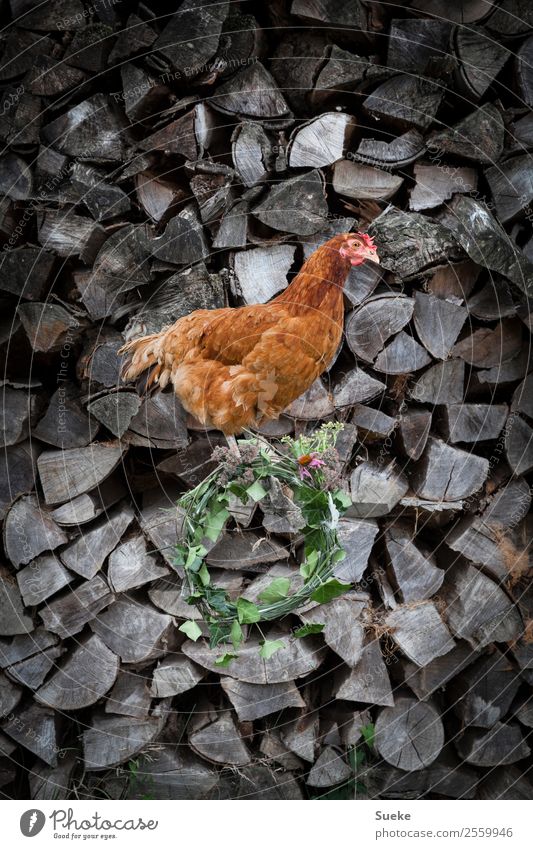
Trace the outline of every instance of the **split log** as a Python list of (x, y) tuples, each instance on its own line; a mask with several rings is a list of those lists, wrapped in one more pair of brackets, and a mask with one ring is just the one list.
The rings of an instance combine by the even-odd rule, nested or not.
[(251, 763), (252, 759), (250, 753), (237, 729), (230, 713), (225, 711), (215, 722), (189, 735), (189, 744), (194, 752), (212, 763), (230, 765), (238, 767)]
[(349, 346), (355, 355), (369, 363), (373, 362), (391, 336), (402, 330), (412, 317), (415, 303), (413, 299), (402, 296), (377, 297), (371, 299), (350, 314), (346, 326), (346, 339)]
[(451, 680), (476, 659), (476, 653), (466, 642), (458, 641), (451, 650), (443, 655), (438, 656), (424, 666), (419, 666), (410, 661), (401, 661), (405, 685), (406, 684), (422, 702), (442, 688)]
[(362, 519), (361, 520), (342, 518), (338, 526), (338, 535), (340, 543), (346, 553), (345, 558), (335, 564), (334, 575), (340, 581), (346, 583), (356, 583), (360, 581), (367, 567), (371, 551), (378, 532), (378, 526), (375, 521)]
[(385, 533), (385, 544), (394, 581), (405, 603), (415, 602), (429, 598), (436, 593), (442, 584), (444, 577), (444, 572), (437, 567), (435, 557), (430, 553), (426, 554), (414, 544), (410, 530), (401, 526), (393, 526)]
[(28, 563), (44, 551), (53, 550), (69, 540), (65, 534), (52, 519), (47, 510), (42, 508), (35, 496), (31, 495), (17, 499), (6, 514), (3, 532), (4, 545), (6, 553), (15, 568)]
[(273, 539), (252, 531), (233, 533), (227, 533), (214, 545), (206, 556), (206, 562), (210, 565), (222, 569), (244, 569), (248, 571), (264, 571), (267, 564), (285, 560), (288, 554), (287, 549)]
[[(373, 400), (386, 389), (385, 384), (370, 375), (362, 369), (356, 367), (344, 375), (339, 382), (335, 385), (333, 393), (333, 400), (335, 408), (350, 407), (360, 403)], [(292, 410), (298, 402), (293, 402), (290, 409)], [(326, 415), (322, 412), (320, 419)], [(297, 415), (298, 418), (302, 417)]]
[(437, 152), (431, 155), (434, 161), (441, 158), (444, 153), (456, 155), (484, 164), (491, 165), (499, 159), (503, 150), (504, 138), (504, 125), (502, 113), (495, 105), (489, 103), (472, 112), (453, 127), (435, 131), (429, 135), (427, 144), (430, 150)]
[(305, 236), (311, 235), (324, 228), (327, 222), (328, 211), (324, 195), (324, 179), (322, 174), (319, 170), (315, 169), (309, 172), (276, 185), (271, 188), (266, 198), (253, 208), (252, 215), (264, 224), (273, 229)]
[[(321, 641), (313, 637), (294, 640), (289, 640), (289, 634), (277, 625), (265, 632), (265, 640), (282, 639), (285, 645), (266, 661), (262, 660), (259, 654), (259, 643), (257, 638), (251, 636), (239, 651), (238, 657), (232, 660), (226, 671), (226, 675), (248, 683), (257, 684), (273, 684), (295, 680), (317, 669), (323, 660), (325, 651), (321, 646)], [(218, 649), (211, 649), (202, 641), (195, 642), (187, 641), (182, 646), (182, 651), (199, 665), (212, 671), (220, 671), (215, 662), (220, 653)]]
[(463, 724), (490, 729), (496, 723), (504, 718), (520, 685), (512, 665), (497, 649), (493, 655), (481, 658), (454, 678), (448, 689), (453, 710)]
[(414, 167), (414, 172), (416, 184), (410, 195), (409, 208), (415, 211), (434, 208), (452, 197), (453, 193), (460, 192), (467, 193), (476, 191), (477, 185), (477, 175), (473, 168), (457, 168), (450, 174), (439, 165), (430, 165), (418, 163)]
[(88, 416), (81, 404), (80, 393), (76, 386), (70, 381), (62, 381), (62, 384), (51, 397), (45, 413), (32, 430), (33, 435), (43, 442), (61, 449), (80, 448), (87, 446), (98, 433), (98, 423)]
[(232, 158), (234, 166), (243, 184), (247, 187), (255, 186), (266, 178), (269, 168), (271, 152), (271, 144), (269, 139), (261, 125), (250, 122), (246, 122), (237, 126), (232, 136)]
[(119, 112), (113, 109), (109, 100), (105, 95), (98, 93), (77, 105), (45, 126), (42, 131), (43, 140), (59, 152), (83, 161), (88, 160), (105, 163), (123, 160), (125, 151), (127, 122)]
[(147, 553), (145, 540), (142, 533), (118, 545), (110, 554), (108, 568), (108, 579), (111, 589), (117, 593), (124, 592), (144, 585), (168, 574), (168, 568), (158, 565), (155, 556)]
[(399, 696), (394, 707), (387, 707), (382, 710), (377, 718), (375, 730), (375, 745), (378, 752), (388, 763), (408, 772), (419, 770), (432, 764), (440, 753), (444, 742), (444, 732), (442, 721), (436, 708), (428, 702), (423, 703), (407, 696)]
[(533, 51), (533, 37), (530, 36), (522, 45), (516, 57), (516, 72), (520, 93), (523, 100), (529, 107), (533, 104), (533, 74), (531, 70), (531, 63)]
[(301, 420), (306, 421), (326, 418), (334, 412), (335, 406), (331, 395), (327, 390), (319, 377), (304, 394), (290, 404), (285, 410), (285, 415)]
[(483, 767), (498, 766), (515, 763), (527, 757), (530, 753), (530, 749), (523, 736), (522, 731), (518, 725), (506, 724), (497, 721), (489, 731), (473, 728), (466, 729), (462, 736), (457, 739), (455, 743), (458, 753), (466, 761), (474, 765)]
[(33, 631), (34, 627), (32, 618), (24, 612), (22, 598), (15, 581), (3, 567), (0, 573), (0, 598), (1, 618), (0, 631), (3, 636), (7, 636), (21, 634), (25, 634)]
[(518, 414), (511, 414), (508, 419), (505, 428), (505, 449), (508, 462), (512, 469), (514, 474), (518, 476), (527, 473), (533, 469), (533, 429)]
[(35, 559), (17, 573), (17, 581), (25, 606), (29, 607), (39, 604), (53, 595), (73, 580), (74, 576), (65, 569), (54, 555), (45, 555)]
[(21, 305), (18, 309), (18, 314), (33, 350), (37, 352), (61, 351), (68, 352), (83, 331), (86, 325), (80, 314), (73, 313), (58, 304), (50, 303), (45, 304), (30, 302)]
[(442, 620), (434, 604), (430, 602), (424, 602), (414, 605), (403, 604), (386, 615), (385, 622), (386, 627), (390, 629), (392, 639), (399, 647), (405, 656), (421, 667), (438, 657), (451, 651), (454, 645), (454, 641)]
[(356, 123), (354, 118), (346, 113), (338, 112), (327, 112), (298, 128), (291, 136), (288, 152), (288, 163), (291, 168), (305, 167), (310, 168), (317, 168), (335, 163), (342, 158), (349, 146), (355, 131)]
[(161, 661), (154, 670), (150, 691), (151, 695), (157, 698), (179, 695), (193, 688), (206, 675), (204, 670), (182, 655), (168, 656)]
[(348, 516), (363, 519), (375, 518), (389, 513), (406, 493), (408, 488), (407, 479), (393, 461), (386, 466), (382, 466), (368, 462), (364, 462), (355, 469), (350, 480), (351, 497), (353, 503), (347, 512)]
[(85, 769), (97, 771), (115, 767), (132, 759), (153, 742), (161, 731), (164, 724), (164, 716), (152, 714), (149, 718), (138, 719), (131, 717), (119, 717), (96, 714), (92, 717), (90, 726), (83, 732), (83, 744)]
[(235, 293), (241, 297), (246, 304), (265, 303), (287, 287), (287, 275), (294, 262), (295, 249), (292, 245), (279, 245), (260, 247), (233, 254), (233, 263), (235, 278)]
[(353, 410), (352, 417), (352, 422), (356, 425), (361, 436), (361, 441), (366, 444), (386, 438), (392, 434), (397, 424), (397, 420), (387, 415), (379, 410), (360, 404), (356, 404)]
[(350, 198), (380, 200), (387, 200), (393, 197), (403, 184), (403, 178), (389, 173), (372, 165), (366, 165), (353, 162), (337, 157), (333, 170), (333, 178), (332, 183), (334, 191), (338, 194)]
[(426, 350), (411, 336), (404, 331), (400, 331), (394, 338), (380, 353), (377, 357), (374, 364), (374, 369), (390, 374), (397, 374), (401, 375), (416, 371), (430, 364), (431, 359)]
[(90, 402), (87, 406), (87, 410), (93, 417), (107, 428), (114, 436), (119, 437), (123, 436), (135, 415), (139, 412), (142, 402), (138, 395), (134, 392), (125, 392), (121, 391), (103, 395)]
[[(432, 415), (430, 411), (411, 407), (399, 417), (399, 438), (402, 449), (405, 455), (412, 460), (418, 460), (424, 451), (430, 431), (432, 419)], [(419, 388), (420, 381), (415, 385)]]
[(388, 141), (383, 139), (363, 138), (356, 151), (352, 153), (353, 159), (366, 164), (398, 169), (407, 166), (420, 157), (425, 153), (425, 146), (423, 137), (417, 130), (411, 129)]
[(529, 374), (517, 387), (513, 393), (511, 407), (512, 412), (517, 412), (525, 414), (530, 418), (533, 418), (533, 374)]
[(489, 463), (486, 459), (452, 447), (434, 437), (430, 437), (423, 455), (417, 463), (411, 478), (411, 483), (416, 494), (421, 498), (437, 501), (456, 501), (471, 496), (480, 489), (487, 477), (489, 470)]
[(414, 400), (435, 405), (440, 404), (453, 404), (462, 402), (464, 394), (464, 383), (465, 367), (463, 361), (456, 359), (449, 359), (433, 366), (423, 373), (418, 379), (411, 389), (411, 396)]
[(242, 118), (275, 123), (279, 120), (284, 127), (292, 116), (289, 107), (271, 74), (258, 60), (241, 69), (227, 81), (217, 88), (216, 96), (210, 99), (211, 106), (218, 111), (236, 115)]
[(490, 36), (482, 29), (469, 28), (459, 25), (455, 30), (453, 37), (456, 55), (459, 63), (456, 79), (459, 85), (469, 98), (480, 99), (503, 68), (510, 55), (510, 51), (504, 46)]
[(47, 293), (53, 268), (55, 264), (54, 254), (30, 246), (18, 248), (10, 251), (4, 251), (0, 263), (0, 290), (10, 293), (24, 299), (40, 301)]
[(61, 551), (60, 558), (67, 568), (87, 579), (93, 578), (102, 566), (106, 558), (116, 545), (133, 519), (133, 510), (127, 505), (121, 505), (109, 513), (105, 518), (94, 525)]
[(322, 634), (327, 644), (349, 667), (355, 667), (359, 662), (363, 653), (364, 631), (364, 613), (369, 601), (367, 594), (354, 594), (350, 593), (344, 597), (337, 599), (306, 612), (301, 612), (300, 617), (304, 623), (317, 623), (325, 625)]
[(444, 414), (444, 431), (448, 440), (453, 443), (463, 442), (472, 443), (488, 440), (497, 439), (507, 419), (508, 411), (507, 405), (460, 404), (446, 406)]
[(467, 317), (467, 310), (463, 307), (432, 295), (416, 292), (415, 297), (414, 316), (414, 324), (419, 337), (426, 348), (435, 358), (446, 359), (449, 355)]
[[(137, 663), (159, 657), (166, 653), (174, 623), (171, 617), (158, 611), (150, 605), (137, 602), (126, 597), (119, 596), (105, 611), (92, 617), (90, 623), (91, 628), (103, 641), (109, 649), (119, 655), (124, 663)], [(97, 576), (93, 581), (99, 580)]]
[(48, 767), (37, 761), (32, 767), (28, 778), (30, 789), (31, 799), (43, 800), (54, 799), (68, 799), (73, 775), (78, 760), (72, 752), (61, 758), (61, 762), (54, 768)]
[(369, 640), (363, 650), (361, 658), (354, 668), (339, 673), (336, 677), (336, 687), (335, 698), (370, 704), (390, 706), (395, 705), (387, 669), (381, 651), (379, 640)]
[(59, 749), (58, 742), (59, 721), (53, 710), (33, 704), (18, 710), (16, 714), (9, 718), (3, 726), (4, 733), (52, 767), (57, 766)]
[(392, 19), (387, 51), (387, 65), (396, 71), (416, 72), (418, 74), (441, 75), (449, 70), (449, 63), (447, 59), (451, 29), (451, 24), (449, 20), (443, 19), (423, 18), (419, 19)]
[(106, 713), (118, 714), (142, 719), (148, 716), (151, 704), (151, 698), (148, 680), (144, 678), (137, 672), (123, 670), (119, 673), (113, 686), (109, 692), (105, 704)]
[(431, 125), (438, 110), (443, 97), (442, 89), (429, 80), (413, 75), (402, 74), (395, 76), (379, 85), (363, 102), (363, 107), (370, 117), (384, 121), (401, 130), (405, 130), (413, 127), (424, 132)]
[(478, 318), (489, 321), (512, 316), (517, 312), (509, 285), (506, 280), (498, 275), (493, 275), (493, 279), (488, 283), (478, 292), (469, 299), (467, 305), (469, 313)]
[(443, 586), (442, 591), (447, 603), (445, 619), (451, 631), (457, 638), (464, 639), (475, 649), (487, 645), (492, 642), (505, 642), (518, 636), (524, 630), (520, 614), (504, 591), (493, 581), (469, 564), (466, 568), (462, 565), (452, 569)]
[(39, 612), (45, 628), (61, 637), (66, 638), (76, 634), (102, 610), (113, 601), (113, 596), (105, 580), (97, 574), (95, 577), (77, 587), (75, 591), (63, 594), (55, 599)]
[(353, 776), (352, 770), (334, 747), (324, 747), (311, 769), (307, 778), (307, 784), (312, 787), (330, 787), (344, 782)]
[(154, 45), (155, 51), (165, 57), (177, 73), (178, 77), (192, 78), (205, 69), (206, 64), (214, 57), (218, 47), (223, 23), (229, 12), (229, 3), (225, 0), (215, 7), (201, 0), (181, 8), (170, 16)]
[(118, 443), (94, 443), (83, 449), (71, 449), (64, 451), (46, 451), (41, 454), (38, 461), (39, 476), (47, 504), (58, 504), (94, 489), (113, 471), (121, 460), (124, 452), (124, 447)]
[(222, 677), (220, 681), (221, 686), (234, 708), (240, 721), (252, 721), (288, 708), (305, 708), (305, 703), (294, 683), (290, 681), (267, 685), (251, 684), (227, 677)]
[(533, 181), (529, 167), (530, 156), (528, 154), (509, 159), (505, 162), (487, 169), (486, 176), (495, 204), (499, 220), (504, 223), (512, 219), (525, 208), (527, 209), (533, 199)]
[(35, 694), (36, 700), (40, 703), (58, 710), (77, 710), (95, 703), (111, 688), (115, 681), (119, 666), (119, 658), (108, 649), (98, 636), (93, 635), (77, 646), (68, 656), (65, 663)]

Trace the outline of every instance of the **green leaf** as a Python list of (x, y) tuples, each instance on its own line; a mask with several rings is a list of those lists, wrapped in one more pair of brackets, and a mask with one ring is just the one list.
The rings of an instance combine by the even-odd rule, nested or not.
[(238, 656), (231, 653), (226, 653), (216, 659), (214, 663), (217, 667), (221, 667), (225, 668), (229, 666), (232, 661)]
[(259, 501), (267, 495), (266, 491), (259, 481), (255, 481), (251, 486), (247, 487), (246, 492), (249, 497), (255, 502)]
[(307, 556), (304, 562), (300, 567), (300, 574), (306, 579), (310, 578), (316, 568), (319, 558), (319, 552), (316, 550), (312, 550)]
[(187, 569), (194, 572), (198, 571), (203, 561), (203, 557), (207, 554), (207, 549), (202, 545), (197, 545), (189, 547), (187, 558), (184, 565), (186, 570)]
[(204, 536), (214, 542), (216, 542), (230, 514), (224, 507), (216, 512), (210, 512), (206, 519), (204, 527)]
[(234, 620), (231, 627), (230, 634), (230, 638), (235, 650), (239, 647), (243, 640), (243, 632), (241, 627), (238, 621)]
[(297, 629), (293, 633), (294, 638), (302, 638), (309, 635), (320, 633), (324, 630), (325, 625), (320, 623), (309, 623)]
[(187, 620), (177, 629), (185, 633), (192, 641), (197, 641), (200, 636), (202, 636), (202, 632), (200, 628), (197, 623), (193, 620)]
[(236, 604), (238, 620), (240, 624), (250, 623), (249, 624), (257, 622), (260, 620), (260, 612), (258, 607), (253, 603), (243, 598), (238, 598)]
[(339, 489), (333, 493), (333, 498), (338, 504), (341, 508), (346, 509), (352, 505), (351, 499), (345, 491)]
[(259, 653), (261, 658), (268, 659), (275, 653), (280, 649), (284, 648), (285, 644), (283, 640), (264, 640), (261, 644), (260, 652)]
[(335, 563), (344, 560), (346, 557), (346, 552), (343, 548), (338, 548), (333, 554), (332, 558), (332, 562)]
[(373, 723), (369, 723), (366, 725), (361, 727), (360, 730), (365, 742), (369, 748), (373, 748), (374, 746), (375, 727)]
[(340, 582), (335, 578), (330, 578), (313, 592), (310, 597), (312, 600), (322, 604), (326, 603), (339, 596), (351, 589), (351, 584), (344, 584)]
[(203, 562), (197, 574), (201, 582), (204, 587), (209, 586), (210, 582), (210, 575), (206, 564)]
[(290, 580), (287, 578), (276, 578), (258, 595), (260, 599), (268, 603), (274, 603), (284, 599), (287, 597), (290, 586)]

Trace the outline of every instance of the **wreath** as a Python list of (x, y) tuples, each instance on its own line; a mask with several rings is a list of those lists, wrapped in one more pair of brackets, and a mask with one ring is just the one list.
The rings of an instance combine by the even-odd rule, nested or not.
[[(277, 447), (252, 434), (238, 443), (239, 452), (223, 447), (216, 447), (212, 456), (218, 466), (202, 482), (177, 501), (183, 517), (181, 539), (176, 547), (175, 566), (185, 575), (184, 587), (188, 603), (197, 607), (208, 627), (211, 647), (228, 642), (235, 652), (244, 640), (243, 626), (279, 619), (312, 601), (324, 604), (352, 587), (334, 578), (334, 565), (346, 556), (338, 538), (338, 520), (351, 504), (349, 496), (340, 486), (341, 463), (335, 445), (342, 423), (326, 423), (312, 434), (293, 439), (285, 436)], [(285, 577), (277, 577), (260, 593), (256, 603), (242, 597), (232, 600), (224, 588), (213, 585), (205, 558), (208, 553), (207, 545), (218, 540), (231, 516), (232, 504), (247, 505), (251, 502), (260, 504), (263, 510), (280, 510), (280, 520), (290, 515), (293, 529), (297, 527), (299, 543), (303, 539), (303, 556), (299, 569), (304, 582), (291, 594), (291, 581)], [(179, 627), (190, 639), (197, 640), (203, 634), (196, 621), (188, 620)], [(283, 646), (283, 641), (267, 641), (262, 637), (260, 655), (266, 659)], [(322, 630), (322, 625), (310, 624), (294, 631), (294, 636), (299, 637)], [(227, 651), (216, 663), (225, 667), (236, 655)]]

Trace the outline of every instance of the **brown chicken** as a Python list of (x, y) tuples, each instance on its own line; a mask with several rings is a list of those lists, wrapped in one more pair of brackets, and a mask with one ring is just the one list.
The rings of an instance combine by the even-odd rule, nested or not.
[(127, 354), (123, 370), (123, 379), (132, 380), (146, 372), (146, 388), (158, 384), (162, 390), (170, 382), (184, 407), (203, 424), (216, 427), (228, 435), (236, 434), (264, 419), (276, 418), (294, 400), (306, 391), (332, 360), (342, 337), (343, 327), (343, 287), (351, 266), (358, 266), (368, 259), (378, 262), (377, 251), (369, 235), (346, 233), (332, 238), (311, 255), (293, 281), (281, 294), (267, 304), (209, 310), (197, 310), (158, 333), (128, 342), (120, 351)]

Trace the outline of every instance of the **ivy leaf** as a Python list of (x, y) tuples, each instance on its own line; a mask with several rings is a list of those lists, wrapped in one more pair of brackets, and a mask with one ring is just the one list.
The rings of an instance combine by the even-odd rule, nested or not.
[(346, 557), (346, 552), (343, 548), (338, 548), (333, 554), (332, 560), (334, 564), (335, 563), (344, 560)]
[(340, 582), (335, 578), (330, 578), (313, 592), (310, 597), (312, 600), (322, 604), (326, 603), (339, 596), (351, 589), (351, 584), (344, 584)]
[(233, 645), (234, 649), (237, 649), (243, 640), (243, 632), (239, 622), (235, 619), (232, 624), (230, 632), (230, 638)]
[(333, 498), (338, 504), (341, 509), (346, 509), (352, 505), (351, 499), (348, 495), (344, 490), (339, 489), (333, 493)]
[(200, 628), (197, 623), (193, 620), (187, 620), (177, 629), (186, 634), (188, 638), (196, 642), (201, 635), (202, 637), (202, 632)]
[(211, 511), (206, 518), (204, 529), (204, 536), (210, 540), (216, 542), (230, 514), (226, 508), (222, 507), (218, 512)]
[(202, 545), (197, 545), (189, 547), (187, 558), (184, 565), (186, 570), (187, 569), (194, 572), (198, 571), (202, 563), (204, 555), (207, 554), (207, 549)]
[(197, 574), (201, 582), (204, 587), (208, 586), (210, 583), (210, 574), (204, 561)]
[(229, 666), (232, 661), (237, 658), (237, 655), (230, 653), (225, 653), (216, 659), (214, 663), (217, 667), (221, 667), (225, 668)]
[(240, 624), (250, 623), (249, 624), (259, 621), (260, 617), (260, 612), (258, 607), (253, 603), (243, 598), (238, 598), (236, 605), (238, 620)]
[(276, 578), (258, 595), (260, 599), (268, 603), (274, 603), (284, 599), (287, 597), (290, 586), (290, 580), (287, 578)]
[(266, 491), (259, 481), (255, 481), (252, 485), (247, 488), (246, 491), (247, 495), (255, 502), (259, 501), (267, 495)]
[(293, 632), (293, 636), (298, 639), (310, 635), (320, 633), (324, 630), (325, 625), (320, 623), (309, 623), (297, 629)]
[(365, 742), (369, 748), (373, 748), (374, 745), (375, 727), (373, 723), (368, 723), (367, 725), (361, 726), (360, 731), (362, 735)]
[(301, 564), (300, 569), (300, 574), (305, 578), (303, 579), (308, 579), (313, 573), (317, 565), (319, 557), (319, 554), (317, 550), (312, 550), (306, 557), (305, 561)]
[(261, 644), (260, 652), (259, 653), (261, 658), (268, 659), (280, 649), (284, 648), (285, 644), (283, 640), (264, 640)]

